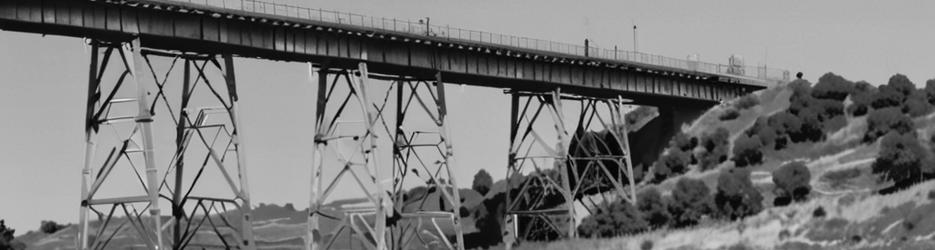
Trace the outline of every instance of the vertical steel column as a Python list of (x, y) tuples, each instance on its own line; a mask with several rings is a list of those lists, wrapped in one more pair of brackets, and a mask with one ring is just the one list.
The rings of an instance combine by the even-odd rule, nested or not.
[(89, 194), (91, 167), (92, 161), (96, 149), (95, 142), (96, 125), (92, 122), (95, 111), (96, 113), (97, 95), (100, 82), (98, 78), (98, 63), (99, 45), (94, 41), (90, 41), (91, 53), (88, 86), (86, 115), (85, 118), (85, 157), (81, 173), (82, 177), (81, 190), (81, 199), (78, 230), (77, 249), (88, 249), (88, 239), (89, 221), (88, 223), (89, 207), (88, 198)]
[[(366, 135), (363, 139), (362, 149), (364, 154), (372, 156), (377, 154), (376, 152), (377, 148), (375, 144), (376, 138), (375, 129), (376, 123), (379, 118), (380, 114), (374, 111), (369, 107), (371, 103), (366, 90), (369, 79), (367, 66), (366, 62), (359, 62), (358, 67), (359, 74), (357, 87), (360, 92), (356, 95), (362, 106), (362, 112), (366, 119)], [(386, 198), (386, 194), (383, 190), (382, 179), (380, 173), (381, 172), (374, 158), (370, 157), (365, 166), (371, 173), (375, 188), (376, 211), (375, 213), (374, 238), (376, 242), (376, 250), (383, 250), (387, 249), (386, 238), (386, 218), (392, 214), (392, 209), (387, 209)], [(362, 53), (362, 60), (367, 61), (367, 54), (365, 50)], [(387, 212), (391, 213), (388, 216)]]
[(568, 174), (571, 168), (568, 163), (568, 159), (567, 148), (569, 144), (569, 137), (565, 125), (560, 88), (551, 93), (553, 104), (549, 107), (553, 112), (553, 121), (554, 119), (558, 143), (556, 147), (556, 151), (554, 156), (557, 162), (557, 168), (560, 172), (562, 180), (562, 188), (561, 192), (564, 197), (567, 210), (568, 221), (567, 226), (567, 236), (570, 238), (577, 238), (576, 230), (577, 226), (575, 222), (574, 199), (573, 191), (570, 186), (570, 180)]
[(252, 227), (252, 205), (250, 195), (247, 167), (245, 142), (243, 130), (242, 117), (239, 111), (239, 96), (236, 89), (236, 77), (232, 54), (222, 54), (224, 62), (223, 74), (226, 81), (229, 98), (231, 105), (229, 113), (231, 122), (234, 127), (232, 134), (232, 143), (237, 153), (238, 176), (240, 183), (240, 191), (239, 195), (241, 199), (242, 230), (243, 240), (242, 244), (248, 249), (256, 249), (255, 240)]
[[(316, 106), (315, 151), (313, 155), (313, 169), (310, 184), (310, 207), (306, 237), (306, 249), (330, 248), (340, 233), (345, 232), (353, 235), (363, 244), (372, 249), (386, 249), (386, 216), (394, 210), (388, 209), (392, 203), (383, 190), (381, 172), (374, 158), (377, 148), (376, 142), (377, 138), (375, 127), (382, 117), (381, 113), (383, 109), (370, 100), (367, 91), (369, 78), (366, 64), (361, 62), (356, 69), (329, 69), (325, 66), (321, 66), (318, 71), (318, 98)], [(323, 204), (342, 178), (348, 174), (365, 194), (371, 206), (360, 211), (348, 212), (343, 216), (327, 215), (321, 209)], [(363, 121), (359, 122), (364, 127), (363, 131), (355, 131), (349, 134), (338, 131), (342, 124), (353, 122), (341, 120), (348, 112), (359, 111), (350, 109), (359, 109)], [(327, 235), (320, 231), (321, 218), (340, 220), (339, 226), (330, 235), (330, 239), (324, 240)], [(326, 159), (330, 162), (335, 160), (342, 167), (333, 179), (325, 179), (322, 175), (322, 169), (328, 166)], [(341, 150), (342, 142), (352, 142), (357, 151), (346, 154)], [(374, 215), (373, 225), (365, 221), (362, 216)], [(333, 151), (335, 159), (325, 157), (326, 153)], [(367, 228), (361, 229), (356, 221), (363, 221)], [(342, 90), (336, 91), (340, 85), (346, 84), (346, 93)], [(331, 100), (338, 101), (332, 110), (329, 106)], [(335, 75), (333, 80), (329, 85), (328, 74)], [(370, 233), (372, 238), (365, 237), (365, 233)], [(356, 108), (351, 102), (357, 102)]]
[(319, 226), (319, 217), (318, 212), (322, 201), (319, 194), (322, 186), (322, 169), (324, 164), (323, 153), (327, 145), (323, 137), (326, 136), (328, 129), (324, 123), (326, 106), (328, 101), (328, 85), (327, 80), (328, 72), (323, 68), (316, 72), (310, 65), (310, 69), (313, 77), (317, 72), (318, 80), (315, 119), (314, 137), (315, 149), (312, 156), (313, 167), (310, 183), (309, 210), (307, 221), (306, 250), (318, 250), (320, 246), (322, 238)]
[(137, 102), (139, 109), (136, 121), (139, 126), (142, 139), (141, 151), (143, 152), (147, 181), (147, 190), (150, 204), (148, 208), (154, 224), (155, 240), (155, 246), (159, 249), (163, 249), (161, 214), (159, 203), (160, 178), (158, 172), (155, 161), (152, 130), (153, 114), (150, 108), (147, 90), (142, 86), (143, 78), (139, 72), (144, 72), (146, 63), (140, 54), (141, 50), (139, 39), (134, 39), (130, 44), (124, 44), (121, 48), (121, 54), (124, 58), (124, 62), (132, 77), (137, 87)]
[(460, 216), (461, 200), (459, 189), (454, 173), (452, 172), (452, 168), (457, 168), (452, 141), (448, 129), (448, 112), (446, 102), (445, 85), (442, 79), (441, 72), (436, 72), (436, 77), (437, 99), (436, 104), (439, 116), (439, 121), (441, 122), (438, 126), (441, 139), (444, 144), (445, 149), (443, 157), (445, 160), (444, 167), (449, 177), (449, 182), (451, 186), (453, 199), (451, 201), (454, 213), (452, 218), (457, 244), (456, 250), (464, 250), (464, 241), (461, 220)]

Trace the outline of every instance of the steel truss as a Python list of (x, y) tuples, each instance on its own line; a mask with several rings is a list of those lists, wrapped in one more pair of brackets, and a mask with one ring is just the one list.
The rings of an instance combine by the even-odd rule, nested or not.
[[(433, 245), (453, 249), (463, 249), (460, 212), (461, 202), (457, 183), (451, 170), (455, 165), (451, 141), (448, 135), (444, 85), (438, 73), (431, 81), (402, 77), (383, 77), (391, 82), (381, 100), (370, 100), (373, 85), (365, 63), (360, 63), (356, 69), (334, 69), (322, 64), (317, 68), (318, 94), (316, 116), (314, 165), (311, 183), (307, 249), (330, 249), (342, 233), (352, 237), (361, 245), (373, 249), (412, 249), (414, 241), (425, 246)], [(366, 205), (355, 209), (342, 209), (344, 214), (336, 214), (323, 207), (325, 201), (333, 192), (341, 180), (350, 177), (366, 196)], [(393, 164), (391, 175), (387, 179), (377, 165), (379, 142), (392, 143)], [(441, 201), (429, 201), (429, 196), (407, 197), (404, 184), (412, 182), (421, 183), (441, 194)], [(415, 120), (410, 114), (421, 114), (431, 120), (431, 129), (413, 129), (408, 125)], [(321, 232), (321, 219), (336, 220), (339, 225), (330, 232)], [(396, 99), (395, 121), (385, 115), (393, 109), (387, 109), (393, 91)], [(328, 179), (323, 176), (323, 169), (336, 165), (341, 169)], [(441, 212), (425, 208), (426, 202), (440, 202)], [(439, 224), (451, 225), (455, 239), (450, 239)], [(353, 152), (341, 152), (348, 145), (352, 145)], [(392, 141), (380, 140), (380, 136), (392, 137)], [(358, 129), (348, 132), (344, 131), (357, 125)], [(360, 121), (350, 121), (359, 115)]]
[[(140, 48), (138, 40), (114, 43), (94, 40), (90, 42), (91, 58), (86, 123), (86, 153), (82, 176), (81, 204), (78, 249), (106, 249), (111, 241), (128, 227), (135, 231), (141, 244), (151, 249), (163, 249), (166, 243), (174, 249), (193, 247), (212, 247), (256, 249), (252, 232), (251, 207), (244, 154), (243, 136), (239, 127), (238, 101), (232, 55), (222, 55), (223, 62), (218, 61), (217, 55), (197, 55), (147, 50)], [(152, 125), (157, 108), (167, 110), (176, 131), (175, 149), (164, 168), (159, 166), (153, 145)], [(106, 191), (105, 182), (137, 181), (142, 187), (138, 195), (122, 195), (106, 198), (98, 191)], [(199, 195), (212, 184), (202, 181), (208, 175), (220, 175), (229, 190), (229, 195)], [(113, 169), (130, 168), (137, 180), (118, 180)], [(171, 204), (171, 219), (162, 218), (160, 199)], [(151, 59), (170, 60), (166, 70), (156, 67)], [(170, 80), (171, 73), (181, 64), (183, 78)], [(121, 68), (110, 65), (110, 58), (118, 54)], [(180, 96), (170, 96), (169, 86), (180, 89)], [(92, 223), (89, 219), (90, 211), (97, 215), (98, 223)], [(106, 157), (96, 158), (98, 147), (102, 147)], [(197, 236), (199, 231), (209, 231), (212, 237)], [(108, 187), (112, 190), (126, 191), (128, 186)], [(109, 81), (107, 72), (118, 75), (114, 81)], [(145, 181), (138, 169), (141, 162), (145, 172)], [(116, 211), (123, 211), (124, 218), (114, 217)], [(126, 96), (128, 91), (135, 91), (135, 96)], [(149, 216), (142, 214), (141, 210), (149, 210)], [(179, 97), (178, 102), (171, 102), (175, 97)], [(168, 240), (163, 234), (171, 234)]]
[[(594, 98), (561, 94), (560, 89), (548, 92), (511, 92), (510, 150), (507, 176), (508, 186), (504, 241), (509, 248), (518, 240), (539, 240), (563, 237), (576, 238), (575, 205), (577, 201), (592, 214), (602, 206), (593, 200), (593, 196), (600, 196), (601, 200), (621, 199), (632, 203), (636, 202), (633, 170), (629, 155), (629, 147), (622, 107), (630, 101), (622, 98)], [(578, 104), (577, 122), (570, 124), (566, 118), (564, 103)], [(548, 125), (554, 128), (554, 137), (546, 136), (541, 127)], [(611, 191), (612, 197), (606, 197), (605, 191)], [(567, 129), (574, 124), (576, 128), (572, 131)]]

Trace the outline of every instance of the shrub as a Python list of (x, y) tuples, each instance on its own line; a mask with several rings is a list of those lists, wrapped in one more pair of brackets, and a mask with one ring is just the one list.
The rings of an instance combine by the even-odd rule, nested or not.
[(913, 91), (907, 98), (904, 103), (902, 107), (902, 112), (912, 117), (919, 117), (927, 114), (931, 112), (932, 108), (927, 99), (926, 94), (922, 91)]
[(602, 209), (595, 214), (589, 216), (584, 219), (578, 229), (580, 235), (586, 237), (611, 237), (642, 232), (648, 229), (649, 225), (643, 218), (639, 211), (628, 202), (619, 200), (611, 203), (606, 210)]
[(492, 178), (489, 174), (485, 169), (481, 169), (475, 174), (472, 185), (472, 189), (479, 193), (483, 196), (487, 194), (492, 186), (493, 182)]
[(46, 234), (52, 234), (66, 227), (67, 226), (63, 225), (57, 223), (53, 221), (48, 221), (42, 220), (40, 226), (40, 231)]
[(734, 220), (758, 213), (762, 210), (762, 201), (763, 197), (755, 187), (750, 179), (750, 174), (748, 170), (739, 168), (734, 168), (722, 172), (718, 177), (718, 181), (717, 192), (714, 199), (720, 216)]
[(740, 135), (735, 141), (733, 151), (733, 159), (736, 167), (743, 167), (762, 163), (763, 158), (763, 154), (760, 149), (763, 148), (762, 142), (758, 135), (753, 135), (752, 137), (744, 135)]
[(772, 176), (773, 181), (776, 187), (777, 196), (783, 197), (787, 197), (794, 201), (801, 201), (806, 200), (811, 188), (809, 183), (811, 179), (811, 175), (809, 170), (803, 162), (795, 161), (797, 162), (788, 163), (773, 171)]
[(718, 127), (713, 133), (703, 133), (700, 144), (705, 151), (700, 154), (699, 161), (702, 170), (706, 169), (710, 169), (719, 164), (727, 160), (728, 141), (730, 134), (728, 130), (722, 127)]
[(682, 132), (679, 132), (671, 139), (670, 144), (670, 148), (676, 148), (682, 151), (691, 152), (698, 144), (698, 139), (695, 137), (690, 137), (686, 134)]
[(648, 222), (649, 226), (653, 229), (663, 227), (669, 223), (671, 216), (668, 210), (668, 205), (666, 200), (661, 195), (656, 188), (650, 187), (637, 195), (637, 207), (643, 216), (644, 221)]
[(743, 96), (735, 103), (734, 107), (739, 110), (743, 110), (751, 108), (759, 104), (759, 100), (756, 96), (755, 94), (747, 94)]
[(505, 192), (499, 192), (492, 197), (484, 200), (476, 211), (475, 217), (475, 226), (478, 230), (479, 240), (475, 241), (475, 244), (483, 246), (491, 246), (500, 243), (503, 225), (503, 219), (506, 215), (506, 196)]
[(672, 218), (672, 226), (679, 227), (694, 225), (700, 220), (702, 216), (710, 214), (712, 210), (710, 191), (703, 181), (689, 178), (681, 178), (676, 184), (675, 188), (672, 192), (672, 196), (669, 208)]
[(830, 99), (839, 101), (843, 101), (850, 93), (854, 92), (854, 83), (840, 76), (830, 72), (828, 72), (820, 77), (812, 90), (812, 96), (819, 99)]
[(870, 113), (867, 119), (867, 130), (863, 138), (863, 142), (870, 143), (874, 142), (878, 138), (892, 131), (894, 131), (899, 134), (906, 134), (914, 131), (914, 125), (911, 119), (902, 113), (899, 108), (893, 107), (887, 108), (874, 110)]
[(740, 116), (740, 114), (738, 110), (733, 108), (727, 108), (729, 109), (725, 109), (723, 113), (718, 117), (720, 121), (734, 120)]
[(641, 243), (640, 248), (642, 250), (651, 250), (653, 247), (653, 241), (646, 239), (648, 240), (645, 240)]
[(813, 217), (817, 218), (821, 218), (826, 216), (826, 212), (822, 206), (818, 206), (813, 212)]
[(654, 182), (660, 182), (672, 176), (681, 174), (687, 171), (687, 167), (690, 160), (689, 153), (676, 149), (672, 149), (665, 155), (660, 158), (654, 165)]
[(891, 77), (886, 85), (880, 86), (878, 91), (874, 96), (871, 106), (876, 109), (879, 109), (889, 107), (900, 107), (911, 93), (916, 90), (915, 86), (905, 75), (897, 74)]
[(0, 220), (0, 249), (12, 249), (15, 232), (15, 229), (10, 228), (5, 225), (5, 221), (4, 220)]
[(935, 105), (935, 79), (930, 79), (926, 81), (926, 84), (924, 90), (925, 93), (929, 104)]
[(893, 132), (887, 134), (882, 139), (880, 152), (876, 160), (872, 165), (872, 172), (875, 174), (883, 174), (878, 178), (882, 181), (893, 181), (896, 188), (901, 189), (922, 181), (923, 175), (923, 161), (929, 156), (927, 151), (922, 147), (914, 136), (910, 134), (900, 134)]

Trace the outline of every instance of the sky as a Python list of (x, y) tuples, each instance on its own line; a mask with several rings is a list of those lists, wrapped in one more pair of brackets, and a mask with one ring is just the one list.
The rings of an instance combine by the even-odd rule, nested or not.
[[(428, 17), (436, 24), (572, 43), (582, 43), (586, 37), (597, 47), (633, 49), (632, 25), (638, 25), (638, 50), (678, 58), (697, 53), (703, 61), (725, 63), (731, 54), (743, 55), (748, 65), (763, 65), (803, 72), (806, 78), (814, 82), (823, 72), (834, 72), (852, 80), (866, 80), (875, 85), (882, 84), (894, 73), (905, 74), (919, 86), (935, 76), (935, 33), (929, 32), (935, 21), (935, 1), (755, 1), (741, 0), (707, 1), (638, 0), (584, 1), (523, 0), (511, 1), (478, 0), (474, 1), (363, 0), (323, 1), (293, 0), (284, 3), (383, 17), (413, 20)], [(21, 233), (38, 228), (40, 220), (53, 220), (63, 223), (77, 222), (81, 168), (84, 156), (83, 121), (89, 51), (82, 39), (1, 31), (0, 37), (0, 129), (0, 217)], [(309, 80), (308, 65), (237, 58), (236, 63), (243, 121), (243, 129), (249, 150), (246, 155), (250, 173), (251, 194), (255, 203), (294, 203), (299, 208), (307, 207), (311, 156), (315, 87)], [(462, 187), (468, 187), (477, 169), (485, 169), (496, 178), (502, 178), (506, 172), (509, 102), (501, 89), (449, 86), (450, 124), (459, 164), (455, 174)], [(157, 141), (170, 141), (175, 135), (164, 129), (156, 132)], [(169, 152), (172, 148), (157, 143), (157, 152)]]

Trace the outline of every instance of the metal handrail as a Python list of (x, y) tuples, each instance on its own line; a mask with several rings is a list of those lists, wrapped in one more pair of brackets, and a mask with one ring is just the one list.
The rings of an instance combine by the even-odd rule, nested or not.
[(382, 18), (329, 10), (309, 8), (284, 4), (253, 0), (168, 0), (175, 2), (179, 2), (238, 11), (343, 25), (347, 25), (376, 30), (387, 31), (447, 40), (498, 46), (601, 59), (626, 63), (666, 67), (685, 71), (744, 78), (761, 81), (765, 84), (790, 80), (790, 71), (762, 66), (746, 66), (721, 64), (675, 58), (635, 51), (608, 49), (524, 37), (464, 29), (447, 26), (431, 25), (403, 20)]

